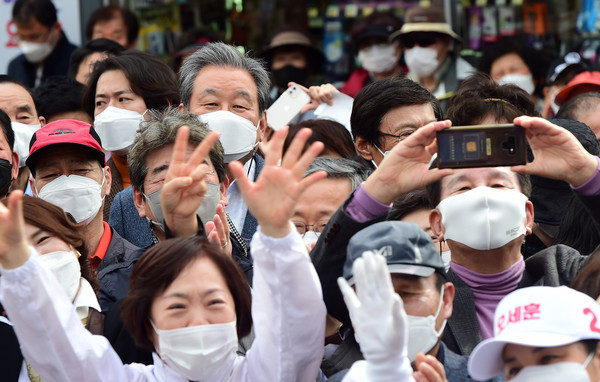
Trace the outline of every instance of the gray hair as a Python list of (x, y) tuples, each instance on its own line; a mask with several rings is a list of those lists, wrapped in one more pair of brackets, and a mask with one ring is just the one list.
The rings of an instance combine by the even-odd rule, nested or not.
[(353, 191), (359, 187), (361, 183), (365, 181), (372, 170), (362, 164), (354, 160), (343, 158), (317, 157), (311, 164), (306, 171), (304, 175), (305, 177), (320, 170), (326, 171), (328, 179), (349, 179)]
[(262, 60), (252, 58), (247, 55), (242, 53), (234, 47), (221, 42), (216, 42), (212, 43), (208, 43), (187, 58), (183, 63), (180, 69), (179, 76), (179, 85), (181, 100), (185, 108), (189, 110), (190, 101), (194, 87), (195, 80), (199, 72), (207, 66), (230, 67), (237, 69), (246, 70), (253, 78), (258, 90), (258, 99), (259, 113), (262, 113), (267, 107), (269, 101), (270, 83), (269, 75), (265, 68)]
[[(149, 153), (175, 143), (177, 132), (181, 126), (189, 126), (189, 134), (188, 143), (194, 146), (198, 146), (210, 132), (206, 124), (202, 122), (194, 114), (179, 112), (175, 107), (165, 111), (149, 110), (146, 115), (149, 119), (141, 123), (136, 135), (134, 142), (128, 153), (127, 162), (132, 186), (144, 192), (144, 182), (149, 170), (146, 161)], [(220, 183), (225, 179), (224, 150), (221, 144), (218, 140), (211, 150), (209, 156)]]

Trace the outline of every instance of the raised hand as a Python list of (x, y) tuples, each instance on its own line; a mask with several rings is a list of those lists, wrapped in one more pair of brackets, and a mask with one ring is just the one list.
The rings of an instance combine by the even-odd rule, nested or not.
[(197, 146), (188, 160), (186, 160), (186, 154), (188, 147), (189, 128), (183, 125), (178, 131), (171, 160), (165, 179), (161, 194), (161, 205), (167, 226), (175, 236), (191, 235), (197, 232), (197, 224), (196, 211), (202, 202), (207, 189), (205, 177), (210, 170), (206, 163), (210, 150), (218, 139), (218, 133), (212, 132)]
[(332, 105), (332, 101), (334, 94), (340, 92), (333, 85), (328, 83), (316, 86), (312, 86), (308, 88), (294, 82), (290, 82), (288, 86), (296, 85), (309, 95), (312, 101), (306, 105), (301, 109), (300, 113), (304, 113), (310, 110), (314, 110), (322, 103), (327, 103), (328, 105)]
[(7, 199), (8, 209), (4, 204), (0, 203), (0, 263), (4, 269), (14, 269), (24, 264), (29, 257), (30, 252), (25, 235), (23, 214), (22, 209), (22, 202), (23, 194), (21, 190), (11, 192)]
[(255, 216), (264, 234), (273, 237), (284, 237), (291, 231), (290, 219), (299, 196), (310, 185), (327, 175), (323, 172), (316, 172), (303, 179), (303, 175), (307, 168), (314, 159), (323, 149), (323, 142), (314, 142), (304, 154), (301, 153), (311, 133), (311, 129), (301, 129), (294, 138), (287, 151), (285, 156), (281, 159), (283, 143), (289, 128), (285, 127), (275, 132), (265, 151), (265, 164), (256, 182), (251, 182), (248, 178), (242, 164), (238, 162), (233, 162), (229, 165), (250, 212)]
[(232, 254), (232, 247), (229, 234), (230, 234), (229, 226), (227, 221), (224, 201), (220, 201), (217, 206), (215, 215), (212, 221), (205, 223), (206, 233), (208, 240), (219, 245), (222, 247), (224, 252), (230, 255)]
[(429, 163), (433, 154), (437, 151), (436, 132), (451, 126), (451, 121), (440, 121), (430, 123), (418, 129), (408, 137), (397, 144), (382, 161), (379, 166), (367, 180), (364, 185), (365, 190), (378, 201), (384, 204), (391, 204), (398, 196), (422, 187), (452, 173), (452, 169), (428, 169)]
[(584, 149), (580, 142), (567, 130), (542, 118), (522, 116), (515, 119), (514, 123), (525, 128), (527, 138), (534, 155), (534, 161), (525, 165), (510, 167), (513, 171), (542, 176), (548, 178), (562, 180), (576, 187), (581, 185), (591, 178), (598, 167), (598, 160)]
[(415, 362), (415, 366), (416, 370), (413, 375), (416, 382), (447, 382), (444, 366), (438, 359), (431, 355), (426, 355), (422, 353), (418, 353), (416, 357)]
[(411, 375), (413, 371), (407, 356), (408, 324), (402, 301), (394, 291), (386, 262), (382, 255), (365, 252), (361, 258), (356, 259), (353, 265), (353, 274), (356, 281), (356, 293), (344, 278), (339, 278), (338, 283), (349, 311), (355, 333), (356, 339), (367, 362), (367, 372), (369, 376), (369, 381), (395, 381)]

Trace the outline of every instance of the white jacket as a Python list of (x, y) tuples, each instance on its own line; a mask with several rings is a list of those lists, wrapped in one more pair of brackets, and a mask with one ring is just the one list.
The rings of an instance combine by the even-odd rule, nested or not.
[[(255, 265), (252, 310), (256, 338), (246, 357), (237, 359), (228, 378), (219, 377), (217, 381), (296, 382), (313, 382), (316, 378), (323, 353), (326, 310), (322, 298), (320, 283), (301, 238), (294, 228), (286, 238), (276, 239), (263, 235), (259, 228), (252, 241), (252, 251)], [(125, 366), (104, 337), (93, 335), (86, 330), (77, 316), (72, 304), (62, 292), (53, 275), (39, 265), (37, 257), (32, 255), (24, 265), (12, 270), (1, 270), (0, 299), (11, 319), (25, 358), (45, 382), (81, 381), (85, 382), (102, 381), (121, 382), (154, 381), (184, 382), (188, 381), (167, 366), (154, 353), (154, 365), (129, 364)]]

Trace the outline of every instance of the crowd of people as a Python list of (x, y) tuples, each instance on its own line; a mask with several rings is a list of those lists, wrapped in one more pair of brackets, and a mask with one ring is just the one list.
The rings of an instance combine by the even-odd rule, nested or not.
[[(540, 60), (516, 41), (503, 41), (488, 49), (478, 65), (457, 56), (460, 40), (437, 7), (411, 7), (403, 22), (390, 13), (376, 12), (356, 22), (350, 34), (360, 65), (342, 86), (312, 83), (325, 59), (305, 32), (290, 27), (276, 31), (256, 57), (218, 40), (216, 34), (201, 30), (188, 32), (169, 65), (160, 58), (135, 50), (139, 23), (129, 9), (109, 5), (93, 13), (85, 30), (89, 42), (78, 48), (69, 43), (50, 0), (16, 0), (12, 12), (23, 54), (13, 60), (0, 80), (0, 368), (3, 381), (302, 381), (306, 382), (341, 381), (596, 381), (600, 379), (600, 122), (600, 72), (574, 51), (546, 64), (548, 71), (540, 76)], [(527, 136), (525, 163), (511, 166), (438, 168), (438, 133), (453, 126), (513, 124)], [(268, 108), (289, 86), (298, 86), (312, 100), (280, 130), (270, 127)], [(319, 117), (318, 109), (337, 103), (342, 92), (354, 99), (346, 111), (350, 122)]]

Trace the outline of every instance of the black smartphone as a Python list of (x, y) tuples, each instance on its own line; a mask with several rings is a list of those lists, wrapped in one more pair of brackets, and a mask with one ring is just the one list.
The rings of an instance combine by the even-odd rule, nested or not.
[(438, 158), (438, 168), (453, 168), (486, 167), (522, 165), (526, 163), (527, 143), (524, 128), (511, 124), (500, 124), (498, 125), (480, 125), (451, 127), (437, 132)]

